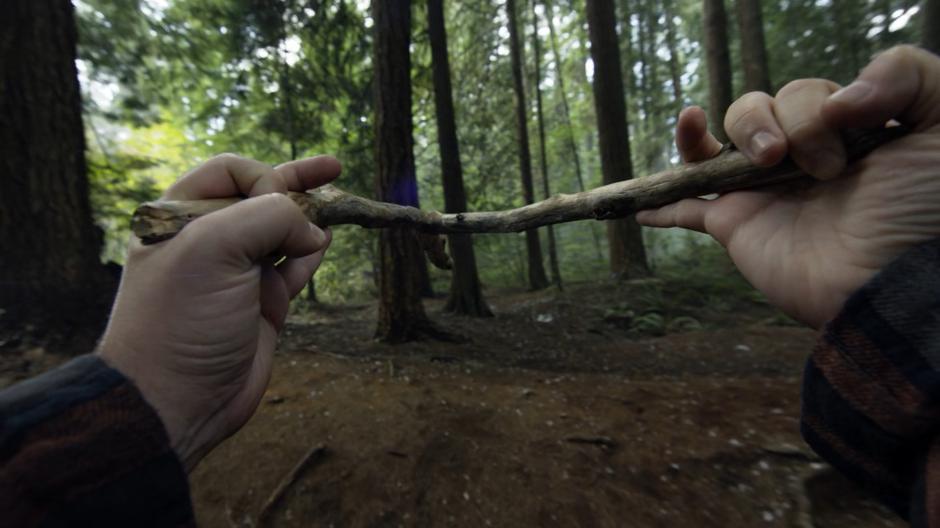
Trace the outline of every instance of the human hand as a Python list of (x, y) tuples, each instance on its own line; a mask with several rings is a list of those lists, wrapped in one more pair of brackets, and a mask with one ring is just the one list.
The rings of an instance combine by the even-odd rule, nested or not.
[(159, 244), (144, 246), (135, 238), (131, 241), (124, 273), (107, 330), (97, 351), (104, 360), (134, 381), (148, 402), (156, 409), (167, 429), (173, 448), (189, 471), (216, 445), (242, 427), (256, 410), (270, 377), (276, 338), (286, 319), (289, 301), (299, 293), (317, 268), (330, 241), (330, 233), (310, 224), (297, 206), (283, 193), (310, 189), (332, 181), (340, 174), (340, 163), (331, 157), (318, 157), (290, 162), (276, 168), (232, 155), (220, 155), (182, 177), (164, 194), (163, 199), (186, 200), (247, 196), (244, 201), (192, 221), (178, 236)]
[[(691, 199), (637, 214), (637, 222), (651, 227), (685, 227), (710, 234), (726, 248), (741, 273), (771, 301), (791, 316), (816, 328), (833, 319), (849, 296), (907, 248), (940, 236), (940, 59), (915, 47), (901, 46), (878, 55), (849, 87), (841, 88), (830, 80), (804, 79), (787, 84), (773, 97), (756, 91), (743, 96), (729, 108), (723, 125), (732, 141), (757, 166), (772, 166), (789, 155), (802, 169), (819, 180), (804, 189), (784, 186), (730, 193), (713, 200)], [(911, 128), (912, 133), (881, 148), (848, 168), (838, 130), (846, 128), (878, 128), (893, 119)], [(692, 106), (679, 115), (676, 143), (685, 162), (695, 162), (715, 156), (722, 146), (707, 130), (703, 110)]]

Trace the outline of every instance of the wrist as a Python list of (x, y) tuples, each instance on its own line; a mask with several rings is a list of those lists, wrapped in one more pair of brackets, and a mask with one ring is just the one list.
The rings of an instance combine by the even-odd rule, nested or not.
[(116, 347), (107, 339), (103, 339), (96, 353), (108, 366), (123, 375), (138, 391), (147, 405), (152, 409), (163, 425), (170, 447), (183, 465), (188, 474), (204, 456), (209, 448), (201, 448), (200, 434), (197, 427), (193, 427), (176, 411), (177, 407), (166, 396), (174, 393), (174, 388), (163, 382), (154, 365), (146, 365), (138, 359), (138, 354), (127, 347)]

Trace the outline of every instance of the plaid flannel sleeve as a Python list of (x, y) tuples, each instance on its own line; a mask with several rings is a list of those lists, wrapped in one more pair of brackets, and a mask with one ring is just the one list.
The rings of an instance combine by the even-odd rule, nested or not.
[(37, 526), (114, 526), (167, 527), (190, 526), (194, 523), (187, 478), (181, 463), (171, 448), (162, 422), (132, 383), (95, 356), (82, 356), (57, 369), (0, 392), (0, 517), (5, 525), (22, 527)]
[(867, 487), (904, 518), (919, 527), (940, 527), (940, 351), (940, 243), (939, 239), (914, 248), (892, 263), (849, 299), (838, 316), (828, 324), (806, 366), (804, 378), (801, 430), (806, 441), (836, 468)]

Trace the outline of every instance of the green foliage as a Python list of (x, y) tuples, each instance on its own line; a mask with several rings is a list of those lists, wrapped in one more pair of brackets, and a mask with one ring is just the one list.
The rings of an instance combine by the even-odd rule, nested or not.
[[(216, 153), (227, 151), (273, 163), (324, 152), (338, 156), (344, 165), (341, 187), (371, 197), (373, 173), (371, 26), (367, 2), (355, 0), (77, 0), (80, 35), (80, 69), (86, 97), (86, 123), (95, 215), (109, 235), (105, 258), (120, 260), (130, 211), (137, 202), (154, 197), (180, 175)], [(521, 205), (505, 10), (502, 1), (470, 0), (445, 2), (457, 125), (469, 204), (472, 210), (504, 209)], [(705, 73), (701, 47), (701, 0), (616, 0), (635, 173), (641, 176), (679, 162), (671, 136), (678, 109), (705, 100)], [(777, 87), (796, 77), (824, 76), (846, 83), (875, 51), (917, 38), (916, 0), (764, 0), (764, 20), (772, 80)], [(541, 38), (549, 181), (554, 192), (578, 192), (576, 166), (581, 167), (586, 188), (600, 185), (600, 167), (590, 75), (590, 55), (582, 0), (554, 0), (550, 10), (539, 0), (534, 18), (527, 5), (519, 4), (529, 81), (534, 60), (531, 44), (535, 30)], [(611, 314), (630, 315), (638, 334), (697, 328), (702, 318), (673, 309), (683, 302), (721, 312), (732, 307), (726, 299), (754, 295), (714, 243), (699, 235), (667, 231), (644, 232), (652, 265), (663, 283), (643, 289)], [(414, 2), (412, 60), (415, 152), (422, 206), (437, 210), (443, 206), (424, 3)], [(375, 232), (341, 227), (318, 277), (319, 297), (331, 303), (374, 296)], [(562, 273), (569, 281), (606, 279), (606, 240), (601, 222), (581, 222), (556, 228)], [(475, 236), (481, 278), (486, 288), (522, 287), (527, 281), (523, 235)], [(739, 56), (733, 5), (728, 1), (734, 65)], [(447, 290), (448, 273), (433, 271), (437, 291)], [(557, 37), (550, 40), (549, 21)], [(577, 156), (569, 148), (573, 135)]]

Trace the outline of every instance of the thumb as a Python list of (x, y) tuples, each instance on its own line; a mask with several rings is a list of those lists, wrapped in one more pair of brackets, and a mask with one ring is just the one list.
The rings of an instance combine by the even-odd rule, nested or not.
[(917, 131), (924, 130), (940, 123), (940, 58), (922, 49), (912, 46), (898, 46), (878, 55), (861, 73), (853, 83), (832, 94), (824, 104), (822, 110), (823, 116), (827, 123), (834, 128), (856, 127), (861, 128), (883, 127), (890, 119), (895, 119)]

